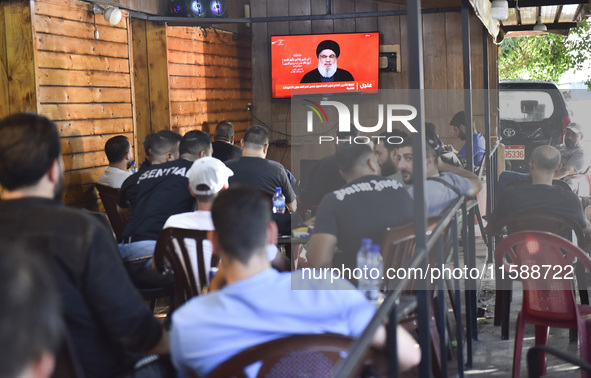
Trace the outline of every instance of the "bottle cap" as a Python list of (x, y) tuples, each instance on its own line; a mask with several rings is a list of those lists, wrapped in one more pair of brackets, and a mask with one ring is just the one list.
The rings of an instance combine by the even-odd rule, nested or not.
[(365, 247), (369, 248), (372, 244), (372, 239), (370, 238), (363, 238), (361, 244), (364, 248)]
[(276, 187), (275, 189), (275, 193), (281, 193), (281, 187)]
[(372, 244), (370, 250), (370, 252), (377, 253), (381, 252), (380, 251), (380, 246), (376, 244)]

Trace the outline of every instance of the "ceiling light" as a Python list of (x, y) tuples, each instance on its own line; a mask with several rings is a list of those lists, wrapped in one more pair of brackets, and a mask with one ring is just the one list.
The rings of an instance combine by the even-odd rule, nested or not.
[(508, 17), (508, 8), (509, 10), (508, 1), (506, 0), (492, 0), (491, 9), (491, 16), (493, 19), (500, 20), (506, 20)]
[(116, 7), (104, 7), (98, 4), (94, 4), (93, 11), (95, 15), (100, 14), (104, 14), (105, 21), (112, 25), (117, 25), (121, 20), (122, 14), (120, 9)]
[(544, 32), (548, 30), (547, 29), (546, 25), (542, 23), (541, 16), (540, 14), (537, 18), (537, 21), (533, 28), (534, 31)]

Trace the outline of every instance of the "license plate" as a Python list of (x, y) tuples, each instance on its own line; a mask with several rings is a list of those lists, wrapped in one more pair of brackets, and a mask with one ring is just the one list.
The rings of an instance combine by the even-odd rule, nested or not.
[(517, 145), (513, 146), (505, 146), (505, 160), (525, 160), (525, 146), (521, 145)]

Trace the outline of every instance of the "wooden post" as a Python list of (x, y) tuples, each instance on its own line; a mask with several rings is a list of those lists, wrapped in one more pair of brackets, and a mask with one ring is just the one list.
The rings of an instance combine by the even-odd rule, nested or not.
[(37, 112), (38, 108), (36, 82), (36, 65), (34, 39), (34, 32), (31, 20), (31, 4), (27, 2), (1, 2), (0, 7), (0, 35), (4, 36), (0, 46), (0, 116), (26, 111)]
[(168, 64), (167, 38), (166, 25), (159, 25), (152, 22), (146, 22), (146, 31), (147, 51), (147, 55), (149, 82), (149, 96), (151, 120), (151, 130), (155, 132), (171, 128)]

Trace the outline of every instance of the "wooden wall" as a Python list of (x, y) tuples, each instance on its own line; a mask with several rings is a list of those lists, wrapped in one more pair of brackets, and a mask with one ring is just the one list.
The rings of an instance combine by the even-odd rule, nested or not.
[[(109, 25), (101, 15), (95, 17), (90, 4), (79, 2), (55, 0), (38, 0), (33, 3), (33, 26), (36, 50), (39, 112), (56, 122), (62, 138), (62, 149), (66, 172), (65, 177), (66, 194), (64, 199), (67, 204), (92, 208), (96, 203), (92, 183), (96, 182), (108, 164), (104, 151), (104, 144), (111, 136), (124, 134), (133, 142), (134, 116), (132, 104), (132, 85), (130, 72), (129, 21), (126, 12), (118, 25)], [(95, 23), (99, 33), (99, 40), (94, 38)]]
[[(271, 102), (269, 42), (271, 35), (289, 34), (367, 32), (380, 31), (380, 44), (399, 44), (401, 51), (401, 72), (380, 72), (380, 89), (408, 89), (409, 71), (415, 67), (408, 62), (407, 24), (405, 16), (363, 18), (310, 21), (255, 23), (252, 27), (253, 76), (254, 115), (273, 130), (272, 139), (281, 139), (290, 134), (290, 102)], [(431, 107), (426, 99), (426, 122), (434, 122), (444, 142), (456, 145), (458, 149), (464, 143), (452, 137), (449, 121), (456, 112), (463, 109), (463, 76), (461, 27), (460, 12), (423, 15), (424, 69), (425, 88), (439, 90), (439, 96), (450, 90), (460, 90), (453, 96), (442, 106)], [(296, 1), (280, 0), (251, 0), (251, 12), (253, 17), (292, 15), (325, 14), (326, 10), (325, 2), (309, 0)], [(483, 88), (483, 25), (473, 14), (471, 18), (472, 88)], [(404, 8), (394, 4), (356, 0), (342, 0), (333, 2), (332, 14), (400, 10)], [(271, 146), (268, 157), (277, 160), (297, 174), (299, 166), (291, 166), (289, 148)], [(305, 143), (304, 146), (295, 146), (294, 156), (305, 156), (312, 159), (321, 157), (325, 152), (318, 151), (316, 143)], [(496, 65), (497, 49), (491, 42), (489, 50), (491, 68), (490, 83), (496, 83)], [(483, 107), (481, 102), (474, 105), (474, 112), (477, 117), (476, 126), (479, 131), (483, 132)]]
[(194, 129), (201, 129), (201, 125), (206, 121), (210, 127), (204, 130), (213, 133), (217, 122), (224, 120), (231, 121), (234, 125), (238, 140), (241, 132), (251, 125), (251, 117), (246, 105), (252, 102), (252, 86), (250, 41), (248, 37), (224, 31), (217, 31), (195, 27), (168, 27), (167, 28), (168, 63), (170, 90), (170, 109), (172, 129), (181, 133)]

